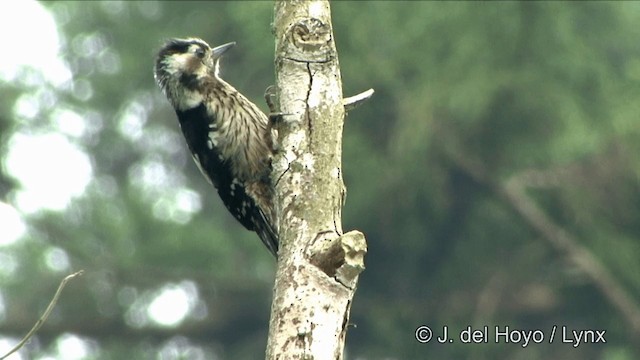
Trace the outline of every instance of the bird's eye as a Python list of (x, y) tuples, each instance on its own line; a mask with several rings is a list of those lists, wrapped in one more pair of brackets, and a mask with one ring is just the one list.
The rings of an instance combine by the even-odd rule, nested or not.
[(204, 57), (205, 53), (205, 52), (202, 48), (198, 47), (196, 47), (193, 51), (198, 58), (202, 59)]

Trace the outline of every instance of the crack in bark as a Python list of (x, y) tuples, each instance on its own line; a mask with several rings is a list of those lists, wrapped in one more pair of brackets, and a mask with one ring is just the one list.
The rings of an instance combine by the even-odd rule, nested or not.
[(291, 167), (291, 162), (287, 161), (287, 167), (282, 174), (279, 175), (274, 185), (274, 187), (276, 187), (278, 186), (280, 181), (284, 176), (286, 173), (290, 171)]
[(355, 290), (353, 289), (355, 288), (348, 285), (343, 282), (336, 276), (334, 276), (333, 279), (338, 283), (347, 289), (351, 290)]
[(311, 120), (310, 111), (309, 101), (313, 85), (313, 75), (311, 69), (310, 63), (307, 62), (306, 66), (309, 77), (309, 86), (305, 101), (306, 109), (306, 118), (308, 129), (308, 135), (309, 137), (307, 145), (309, 149), (311, 148), (312, 140), (313, 129)]
[(348, 300), (346, 305), (344, 313), (344, 317), (342, 325), (342, 330), (343, 332), (347, 330), (346, 329), (348, 325), (348, 316), (351, 303), (351, 300)]
[(294, 62), (303, 63), (307, 64), (314, 63), (321, 64), (328, 63), (332, 60), (331, 59), (321, 60), (305, 60), (297, 59), (289, 57), (283, 57), (283, 59), (288, 60)]
[[(339, 218), (338, 213), (339, 213), (340, 205), (334, 205), (333, 214), (333, 218), (334, 232), (339, 236), (343, 235), (343, 234), (338, 228), (338, 223), (337, 219)], [(335, 198), (334, 196), (334, 200), (335, 202)]]

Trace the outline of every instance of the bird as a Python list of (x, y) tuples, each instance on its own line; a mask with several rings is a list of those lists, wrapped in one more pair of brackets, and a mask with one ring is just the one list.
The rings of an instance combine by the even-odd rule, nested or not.
[(256, 232), (263, 243), (276, 259), (279, 245), (277, 215), (274, 206), (274, 191), (270, 178), (274, 139), (277, 135), (270, 123), (269, 117), (235, 88), (220, 77), (220, 62), (223, 55), (236, 45), (234, 41), (212, 48), (204, 40), (197, 38), (174, 38), (166, 41), (157, 54), (154, 69), (155, 80), (175, 110), (180, 128), (196, 164), (205, 177), (216, 189), (226, 208), (246, 229)]

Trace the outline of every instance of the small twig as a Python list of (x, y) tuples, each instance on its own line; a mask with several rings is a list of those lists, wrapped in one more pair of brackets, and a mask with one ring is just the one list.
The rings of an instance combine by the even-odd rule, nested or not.
[(47, 319), (50, 314), (55, 306), (62, 291), (68, 281), (77, 276), (82, 275), (84, 270), (79, 271), (65, 277), (61, 282), (56, 292), (42, 316), (38, 320), (32, 328), (23, 338), (18, 344), (7, 353), (0, 358), (0, 360), (4, 360), (5, 359), (23, 347), (29, 340), (39, 329)]
[(369, 89), (359, 94), (349, 97), (343, 99), (343, 104), (345, 108), (346, 111), (349, 111), (355, 108), (360, 105), (365, 101), (369, 99), (374, 93), (374, 89)]

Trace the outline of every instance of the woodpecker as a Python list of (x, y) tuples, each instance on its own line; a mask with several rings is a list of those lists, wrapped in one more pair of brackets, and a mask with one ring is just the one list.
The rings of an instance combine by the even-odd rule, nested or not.
[(175, 110), (179, 124), (195, 162), (205, 177), (216, 189), (226, 208), (248, 230), (255, 231), (271, 253), (277, 258), (278, 244), (277, 222), (273, 204), (273, 190), (270, 179), (274, 132), (269, 124), (269, 118), (253, 103), (219, 76), (221, 56), (234, 46), (234, 42), (212, 48), (203, 40), (197, 38), (169, 39), (157, 54), (154, 71), (156, 81)]

